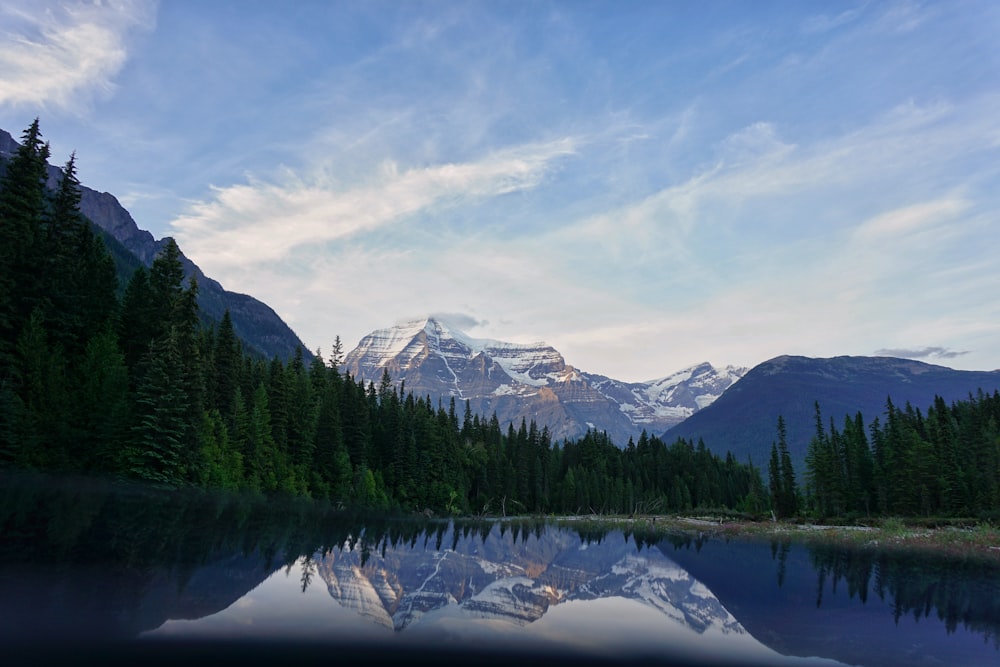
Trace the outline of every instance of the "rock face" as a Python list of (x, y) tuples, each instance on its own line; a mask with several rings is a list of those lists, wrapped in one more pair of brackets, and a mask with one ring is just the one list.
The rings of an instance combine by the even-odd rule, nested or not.
[(404, 382), (405, 392), (447, 401), (468, 402), (473, 413), (485, 416), (496, 414), (503, 427), (512, 422), (517, 428), (522, 418), (548, 428), (554, 440), (577, 438), (590, 429), (605, 431), (619, 447), (645, 430), (655, 434), (679, 422), (711, 402), (746, 371), (736, 368), (716, 369), (705, 363), (657, 380), (641, 383), (626, 383), (598, 375), (585, 373), (566, 363), (561, 353), (544, 343), (518, 344), (471, 338), (440, 317), (428, 317), (377, 330), (364, 337), (344, 359), (343, 369), (357, 379), (378, 383), (385, 371), (395, 383)]
[[(201, 311), (212, 321), (219, 321), (228, 307), (235, 332), (243, 341), (248, 350), (269, 359), (275, 356), (286, 361), (294, 355), (297, 347), (301, 347), (305, 357), (310, 358), (311, 354), (298, 337), (269, 306), (250, 296), (227, 291), (216, 281), (206, 276), (199, 267), (181, 253), (181, 259), (185, 272), (185, 280), (193, 276), (198, 281), (198, 301)], [(116, 240), (143, 265), (149, 267), (168, 239), (156, 240), (150, 232), (140, 229), (130, 214), (113, 195), (81, 186), (80, 211), (96, 226)], [(0, 130), (0, 163), (19, 149), (19, 143), (7, 132)], [(49, 187), (55, 187), (61, 174), (59, 167), (49, 165)]]

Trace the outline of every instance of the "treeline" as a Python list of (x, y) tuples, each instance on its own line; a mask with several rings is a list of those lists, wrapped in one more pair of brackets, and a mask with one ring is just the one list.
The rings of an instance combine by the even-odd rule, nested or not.
[(170, 238), (150, 267), (134, 270), (120, 298), (113, 260), (79, 209), (80, 187), (71, 156), (53, 193), (45, 187), (48, 152), (36, 120), (23, 134), (20, 150), (5, 164), (0, 195), (0, 465), (45, 470), (107, 474), (169, 485), (307, 496), (345, 504), (451, 513), (632, 512), (705, 507), (763, 509), (767, 495), (756, 469), (682, 440), (670, 445), (645, 435), (621, 450), (602, 433), (592, 432), (575, 442), (552, 443), (548, 430), (522, 420), (519, 428), (471, 413), (467, 401), (460, 416), (453, 399), (448, 405), (413, 395), (384, 375), (377, 386), (339, 372), (342, 353), (338, 338), (327, 361), (318, 353), (307, 362), (301, 350), (288, 362), (248, 354), (235, 334), (227, 312), (219, 323), (204, 325), (197, 304), (198, 285), (193, 278), (185, 282), (177, 246)]
[(832, 417), (826, 425), (817, 403), (815, 407), (815, 430), (806, 455), (805, 487), (800, 495), (792, 479), (791, 486), (775, 473), (775, 455), (772, 451), (770, 486), (773, 497), (790, 497), (784, 515), (794, 514), (801, 502), (803, 511), (821, 517), (875, 516), (1000, 517), (1000, 392), (985, 393), (981, 390), (949, 405), (939, 395), (925, 413), (907, 403), (902, 409), (887, 399), (883, 422), (878, 416), (868, 424), (861, 413), (845, 418), (839, 430)]

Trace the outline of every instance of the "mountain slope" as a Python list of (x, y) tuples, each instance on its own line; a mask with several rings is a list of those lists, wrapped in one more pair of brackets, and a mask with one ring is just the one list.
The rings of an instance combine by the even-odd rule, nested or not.
[[(207, 320), (218, 322), (228, 307), (235, 332), (243, 341), (247, 349), (266, 358), (276, 357), (286, 361), (293, 356), (297, 347), (303, 348), (304, 357), (312, 356), (298, 337), (269, 306), (247, 295), (227, 291), (216, 281), (208, 277), (182, 251), (181, 259), (186, 279), (194, 276), (198, 283), (198, 304)], [(106, 240), (113, 239), (108, 245), (118, 269), (119, 276), (129, 276), (139, 264), (149, 267), (166, 242), (166, 238), (156, 240), (149, 231), (140, 229), (130, 214), (113, 195), (81, 186), (80, 210), (95, 226)], [(0, 128), (0, 163), (18, 149), (19, 143), (8, 133)], [(49, 165), (49, 187), (56, 187), (61, 171), (57, 166)]]
[(908, 403), (924, 411), (939, 394), (947, 403), (965, 398), (980, 389), (991, 392), (1000, 387), (1000, 371), (962, 371), (911, 360), (886, 357), (854, 357), (812, 358), (797, 356), (780, 356), (755, 366), (710, 405), (664, 433), (663, 438), (669, 442), (677, 438), (701, 439), (714, 452), (730, 451), (741, 462), (749, 456), (758, 467), (766, 467), (771, 445), (777, 438), (776, 425), (779, 414), (785, 419), (789, 450), (796, 469), (802, 472), (808, 444), (815, 431), (815, 404), (818, 400), (826, 429), (832, 417), (838, 429), (842, 429), (845, 416), (853, 417), (860, 410), (867, 425), (878, 416), (883, 421), (887, 397), (900, 407)]
[(636, 437), (644, 430), (655, 433), (679, 422), (712, 401), (741, 376), (744, 370), (730, 367), (720, 370), (705, 363), (660, 379), (644, 383), (625, 383), (598, 375), (585, 373), (566, 363), (560, 352), (543, 343), (519, 344), (470, 337), (441, 317), (427, 317), (371, 332), (346, 356), (342, 367), (355, 378), (378, 383), (386, 370), (394, 382), (404, 382), (406, 391), (419, 396), (428, 395), (443, 402), (468, 400), (473, 413), (488, 416), (495, 412), (502, 425), (519, 425), (522, 418), (547, 427), (555, 440), (580, 437), (590, 428), (606, 432), (616, 444), (623, 447), (630, 437)]

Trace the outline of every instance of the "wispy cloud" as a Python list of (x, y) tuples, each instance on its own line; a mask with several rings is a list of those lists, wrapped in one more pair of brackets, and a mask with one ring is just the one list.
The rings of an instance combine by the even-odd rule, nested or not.
[(910, 205), (879, 215), (864, 222), (856, 228), (855, 234), (858, 241), (867, 242), (878, 240), (894, 239), (929, 229), (939, 224), (946, 223), (965, 212), (969, 207), (969, 202), (959, 198), (945, 198), (937, 200)]
[(825, 14), (815, 15), (803, 21), (801, 28), (803, 32), (807, 34), (824, 33), (852, 22), (859, 18), (864, 13), (865, 5), (860, 7), (847, 10), (833, 16)]
[(7, 26), (0, 35), (0, 105), (27, 105), (68, 109), (78, 108), (92, 95), (105, 95), (113, 91), (115, 78), (128, 59), (128, 35), (138, 27), (150, 27), (154, 19), (155, 2), (147, 0), (111, 0), (107, 2), (47, 2), (39, 0), (15, 0), (0, 7), (0, 17)]
[(929, 20), (935, 9), (933, 5), (921, 5), (915, 2), (902, 2), (888, 6), (883, 15), (876, 24), (880, 28), (894, 32), (911, 32)]
[(956, 351), (945, 347), (935, 346), (912, 349), (900, 348), (885, 348), (876, 350), (875, 356), (883, 356), (918, 359), (931, 358), (950, 359), (969, 354), (969, 351)]
[(215, 199), (193, 205), (191, 212), (173, 221), (172, 225), (189, 255), (215, 268), (280, 260), (297, 247), (339, 239), (376, 228), (438, 206), (445, 207), (536, 188), (553, 168), (558, 159), (574, 153), (574, 140), (563, 139), (546, 143), (515, 147), (494, 153), (477, 161), (400, 169), (393, 161), (383, 163), (380, 173), (370, 176), (368, 183), (348, 188), (339, 187), (332, 178), (321, 173), (307, 180), (287, 170), (281, 183), (251, 182), (215, 189)]

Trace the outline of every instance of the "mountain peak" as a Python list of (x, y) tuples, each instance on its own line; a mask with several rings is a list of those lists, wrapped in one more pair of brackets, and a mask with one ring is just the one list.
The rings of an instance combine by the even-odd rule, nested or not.
[(554, 439), (579, 437), (591, 429), (607, 432), (620, 446), (645, 429), (658, 431), (669, 427), (710, 403), (742, 375), (743, 369), (715, 369), (708, 361), (650, 383), (624, 383), (601, 376), (584, 373), (568, 364), (556, 349), (542, 342), (523, 344), (469, 336), (463, 329), (479, 324), (467, 315), (430, 315), (398, 321), (394, 326), (370, 332), (344, 359), (344, 370), (364, 382), (377, 382), (386, 371), (394, 381), (404, 381), (407, 389), (418, 395), (469, 400), (471, 410), (485, 417), (494, 412), (503, 424), (519, 424), (522, 418), (535, 420), (540, 427), (547, 426)]

